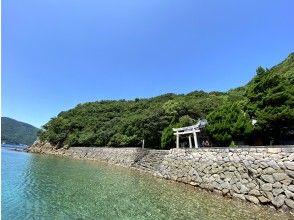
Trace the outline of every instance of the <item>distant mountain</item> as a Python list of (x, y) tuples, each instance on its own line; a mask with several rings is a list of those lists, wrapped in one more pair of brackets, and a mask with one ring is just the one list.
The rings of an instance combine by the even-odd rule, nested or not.
[(39, 130), (39, 129), (29, 124), (22, 122), (6, 117), (1, 117), (1, 141), (2, 143), (13, 144), (20, 144), (31, 145), (37, 138), (37, 134)]

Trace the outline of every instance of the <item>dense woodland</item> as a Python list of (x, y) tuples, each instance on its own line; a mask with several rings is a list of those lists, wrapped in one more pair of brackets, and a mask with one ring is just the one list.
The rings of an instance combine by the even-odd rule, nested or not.
[(109, 101), (102, 101), (80, 104), (70, 110), (61, 113), (44, 125), (39, 137), (43, 141), (47, 141), (59, 147), (66, 146), (95, 146), (99, 147), (106, 146), (116, 147), (141, 146), (143, 138), (146, 147), (168, 149), (174, 147), (176, 141), (171, 128), (191, 125), (204, 118), (209, 122), (204, 132), (214, 146), (233, 146), (241, 140), (245, 144), (279, 144), (286, 140), (293, 139), (294, 133), (294, 54), (292, 53), (280, 64), (270, 69), (258, 68), (255, 77), (245, 86), (225, 92), (210, 92), (196, 91), (185, 95), (167, 94), (152, 98), (144, 99)]
[(31, 145), (37, 138), (37, 134), (39, 130), (39, 129), (29, 124), (22, 122), (6, 117), (1, 117), (1, 139), (2, 143), (11, 144), (20, 144)]

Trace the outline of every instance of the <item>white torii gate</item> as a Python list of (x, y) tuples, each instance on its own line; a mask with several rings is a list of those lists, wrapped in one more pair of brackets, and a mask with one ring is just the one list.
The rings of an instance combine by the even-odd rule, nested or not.
[[(199, 123), (195, 124), (197, 125), (188, 126), (188, 127), (177, 128), (173, 128), (174, 133), (175, 131), (174, 135), (176, 135), (176, 148), (179, 148), (179, 136), (185, 134), (193, 134), (195, 146), (193, 147), (198, 148), (197, 133), (198, 132), (200, 132), (199, 125)], [(192, 144), (191, 135), (189, 135), (189, 147), (192, 148)]]

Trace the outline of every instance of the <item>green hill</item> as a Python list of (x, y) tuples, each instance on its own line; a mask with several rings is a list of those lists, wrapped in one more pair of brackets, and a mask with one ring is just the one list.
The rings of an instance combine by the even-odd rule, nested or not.
[(39, 129), (29, 124), (22, 122), (6, 117), (1, 117), (1, 141), (2, 143), (11, 144), (20, 144), (31, 145), (37, 138), (37, 134), (39, 130)]
[[(162, 148), (169, 148), (174, 146), (174, 137), (170, 128), (194, 124), (199, 118), (207, 118), (209, 124), (207, 128), (208, 137), (214, 145), (228, 146), (232, 141), (244, 141), (252, 144), (254, 139), (261, 138), (261, 145), (274, 140), (276, 144), (282, 139), (292, 134), (294, 122), (294, 90), (293, 86), (294, 56), (292, 52), (286, 60), (270, 69), (258, 68), (256, 76), (246, 85), (229, 91), (225, 93), (196, 91), (185, 95), (167, 94), (147, 99), (108, 101), (100, 101), (81, 104), (72, 109), (61, 113), (46, 124), (40, 136), (40, 140), (46, 140), (55, 145), (64, 146), (110, 146), (114, 147), (135, 146), (141, 145), (141, 140), (145, 140), (145, 147)], [(256, 124), (252, 126), (252, 120), (257, 120)]]

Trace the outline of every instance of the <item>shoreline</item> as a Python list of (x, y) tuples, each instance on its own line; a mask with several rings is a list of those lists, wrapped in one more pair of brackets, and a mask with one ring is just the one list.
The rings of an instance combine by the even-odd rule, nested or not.
[(222, 195), (228, 198), (236, 198), (253, 203), (257, 205), (273, 207), (277, 210), (288, 211), (293, 218), (294, 215), (294, 202), (292, 203), (294, 196), (294, 187), (293, 172), (294, 147), (280, 148), (264, 148), (216, 149), (184, 149), (156, 150), (137, 148), (98, 148), (74, 147), (67, 149), (56, 149), (48, 143), (38, 143), (24, 150), (26, 152), (42, 154), (47, 154), (76, 159), (83, 159), (104, 162), (111, 164), (133, 169), (161, 178), (191, 185), (198, 189), (202, 189)]

